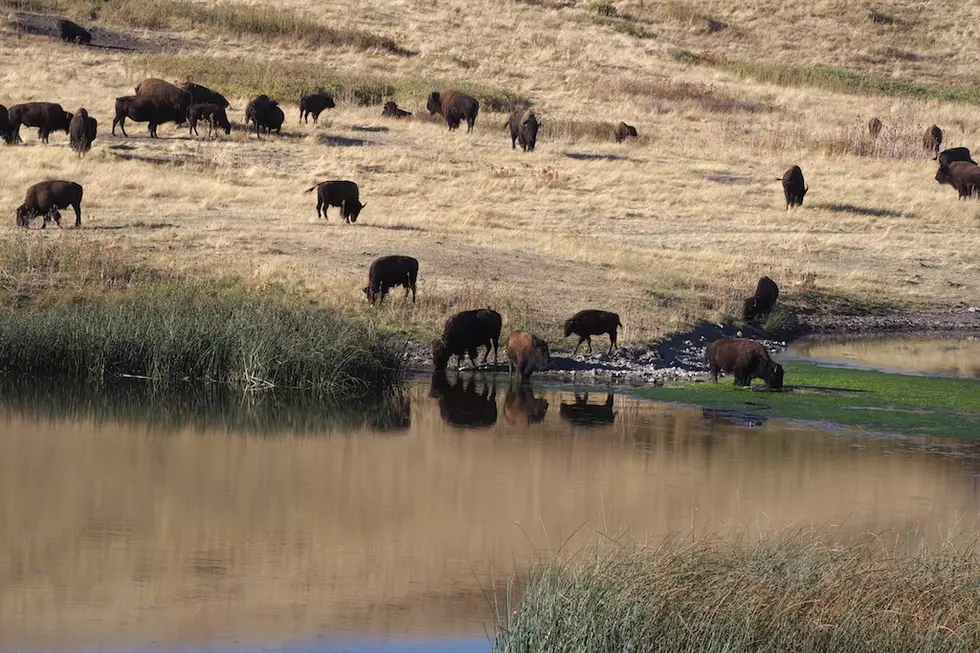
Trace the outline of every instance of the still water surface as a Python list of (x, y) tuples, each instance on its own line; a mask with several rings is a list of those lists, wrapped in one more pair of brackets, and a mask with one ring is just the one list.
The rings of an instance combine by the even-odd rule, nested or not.
[(98, 399), (65, 391), (5, 393), (0, 404), (0, 651), (82, 650), (339, 651), (489, 650), (484, 633), (493, 620), (484, 590), (502, 592), (505, 578), (564, 542), (569, 549), (595, 540), (598, 533), (631, 535), (642, 540), (693, 529), (766, 531), (801, 524), (840, 525), (841, 535), (886, 531), (934, 540), (950, 529), (972, 527), (980, 510), (980, 448), (970, 443), (926, 438), (888, 438), (785, 420), (761, 419), (598, 392), (584, 394), (557, 387), (509, 388), (506, 376), (416, 381), (403, 397), (373, 408), (369, 416), (315, 419), (316, 412), (237, 403), (160, 403), (137, 394)]

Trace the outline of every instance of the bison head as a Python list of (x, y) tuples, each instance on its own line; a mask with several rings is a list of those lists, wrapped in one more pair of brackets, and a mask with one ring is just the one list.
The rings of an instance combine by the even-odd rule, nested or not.
[(564, 337), (568, 337), (572, 334), (575, 327), (575, 319), (570, 318), (565, 321), (564, 326)]
[(754, 318), (757, 304), (757, 300), (754, 296), (744, 300), (743, 311), (743, 317), (744, 321), (749, 322)]
[(948, 168), (944, 166), (940, 166), (936, 174), (935, 179), (940, 185), (944, 184), (953, 185), (953, 180)]
[(56, 130), (60, 130), (68, 133), (70, 128), (70, 124), (74, 116), (71, 112), (63, 112), (62, 120), (55, 128)]
[(448, 347), (444, 341), (440, 339), (438, 340), (434, 340), (432, 344), (432, 353), (434, 370), (441, 371), (446, 369), (449, 359), (452, 355)]
[(628, 135), (632, 137), (638, 137), (637, 129), (633, 126), (628, 125), (627, 128)]
[(28, 227), (31, 221), (35, 216), (34, 211), (28, 208), (26, 204), (21, 204), (16, 210), (16, 225), (19, 227)]
[(441, 113), (442, 108), (441, 105), (440, 95), (438, 91), (433, 91), (428, 98), (426, 106), (427, 110), (432, 114)]
[(366, 205), (366, 203), (354, 202), (346, 207), (348, 215), (350, 219), (351, 223), (355, 223), (361, 211)]
[(783, 388), (784, 378), (784, 369), (779, 363), (771, 362), (767, 371), (766, 380), (771, 390), (779, 390)]
[(534, 367), (537, 369), (541, 369), (550, 365), (551, 360), (549, 347), (546, 341), (534, 337), (533, 343), (534, 347), (534, 353), (533, 357), (534, 361)]
[(369, 302), (373, 305), (375, 300), (376, 293), (374, 289), (369, 285), (362, 289), (362, 291), (366, 296)]

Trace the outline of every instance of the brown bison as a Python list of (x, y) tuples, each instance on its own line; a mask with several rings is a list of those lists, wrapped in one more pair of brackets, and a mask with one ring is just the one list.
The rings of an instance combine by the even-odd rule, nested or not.
[(509, 364), (509, 372), (511, 376), (517, 374), (521, 380), (528, 380), (535, 369), (542, 369), (550, 363), (550, 354), (548, 344), (530, 333), (522, 330), (513, 330), (508, 338), (507, 347), (507, 353)]
[(941, 184), (948, 184), (956, 189), (960, 199), (980, 194), (980, 166), (973, 163), (962, 161), (955, 161), (946, 166), (940, 166), (935, 177), (936, 181)]
[(398, 106), (394, 101), (387, 101), (384, 105), (382, 113), (382, 117), (391, 117), (398, 118), (409, 117), (413, 115), (412, 112), (407, 111), (400, 108)]
[(91, 44), (91, 33), (79, 25), (71, 21), (64, 19), (59, 19), (57, 25), (59, 31), (59, 35), (61, 39), (67, 42), (76, 43), (86, 45)]
[(478, 392), (476, 381), (471, 375), (465, 384), (462, 375), (457, 375), (454, 383), (450, 383), (444, 370), (438, 370), (433, 374), (430, 386), (429, 396), (438, 400), (441, 418), (451, 426), (465, 428), (486, 428), (494, 425), (498, 418), (495, 385), (491, 382), (483, 382), (482, 391)]
[(517, 108), (510, 116), (508, 124), (512, 141), (512, 149), (516, 149), (516, 143), (519, 142), (523, 151), (533, 151), (535, 147), (537, 133), (540, 126), (533, 109), (525, 108)]
[(441, 338), (432, 342), (434, 370), (445, 370), (450, 358), (456, 355), (458, 368), (462, 363), (464, 354), (468, 354), (473, 366), (477, 367), (476, 358), (479, 347), (486, 346), (486, 351), (481, 362), (485, 364), (492, 348), (494, 352), (494, 362), (497, 362), (502, 319), (499, 313), (488, 308), (463, 311), (455, 314), (446, 320)]
[(638, 136), (637, 130), (632, 126), (620, 121), (615, 129), (615, 139), (617, 143), (632, 138), (637, 138)]
[(743, 339), (723, 339), (711, 343), (706, 350), (706, 357), (712, 382), (717, 383), (718, 372), (733, 373), (735, 386), (749, 386), (753, 378), (764, 379), (769, 390), (782, 389), (784, 372), (782, 366), (772, 361), (768, 352), (760, 342)]
[(11, 125), (9, 121), (9, 113), (7, 107), (0, 105), (0, 138), (2, 138), (5, 143), (9, 144), (13, 142), (13, 134)]
[(175, 105), (169, 100), (163, 97), (151, 95), (138, 96), (125, 96), (117, 98), (115, 102), (115, 116), (113, 121), (112, 132), (115, 136), (115, 126), (119, 126), (124, 136), (128, 137), (125, 128), (125, 122), (127, 118), (135, 122), (148, 122), (148, 132), (151, 138), (159, 138), (157, 134), (157, 127), (168, 122), (173, 122), (179, 126), (187, 120), (188, 106), (180, 103)]
[(882, 121), (878, 117), (874, 117), (869, 120), (868, 127), (869, 133), (872, 138), (877, 139), (882, 129)]
[(957, 147), (944, 150), (938, 156), (939, 167), (948, 167), (951, 162), (958, 161), (962, 161), (976, 164), (976, 161), (973, 160), (969, 148), (965, 147)]
[(197, 105), (212, 104), (227, 109), (230, 105), (226, 98), (221, 94), (207, 87), (191, 82), (186, 82), (181, 85), (180, 89), (189, 94), (191, 105)]
[(781, 179), (787, 210), (793, 207), (802, 205), (805, 194), (808, 192), (808, 186), (805, 185), (801, 168), (797, 165), (794, 165), (785, 172)]
[(503, 411), (506, 422), (513, 426), (526, 426), (541, 422), (545, 417), (550, 403), (544, 398), (535, 397), (532, 386), (528, 384), (517, 384), (509, 388), (504, 401)]
[(360, 212), (366, 205), (359, 202), (359, 188), (355, 182), (344, 180), (333, 180), (322, 182), (304, 191), (305, 195), (316, 189), (318, 199), (316, 210), (319, 218), (322, 210), (322, 218), (327, 218), (327, 210), (330, 205), (340, 207), (345, 223), (350, 224), (356, 222)]
[(391, 255), (378, 258), (370, 265), (368, 285), (363, 290), (369, 302), (373, 305), (376, 298), (380, 296), (379, 305), (383, 304), (384, 299), (390, 289), (397, 286), (403, 286), (405, 290), (405, 298), (412, 292), (412, 302), (415, 303), (416, 297), (416, 286), (419, 267), (419, 261), (412, 257), (400, 255)]
[(196, 104), (189, 107), (187, 117), (189, 125), (189, 133), (193, 135), (199, 135), (197, 128), (197, 124), (202, 121), (206, 122), (208, 126), (208, 139), (220, 128), (224, 130), (225, 134), (230, 134), (231, 128), (231, 124), (227, 116), (225, 108), (217, 104)]
[(300, 109), (300, 121), (308, 123), (308, 118), (311, 114), (316, 125), (320, 113), (326, 109), (332, 108), (336, 107), (333, 97), (327, 94), (320, 93), (302, 96), (299, 103)]
[(450, 131), (457, 129), (464, 119), (468, 126), (468, 132), (473, 130), (479, 110), (479, 102), (471, 95), (455, 90), (432, 91), (427, 101), (427, 110), (433, 115), (438, 113), (444, 116)]
[(16, 209), (16, 224), (20, 227), (28, 227), (33, 219), (39, 215), (44, 217), (42, 229), (46, 227), (48, 221), (53, 218), (57, 225), (61, 226), (59, 209), (73, 207), (76, 215), (75, 227), (81, 227), (81, 218), (80, 207), (83, 191), (82, 186), (76, 183), (67, 181), (44, 181), (33, 185), (27, 190), (24, 203)]
[(592, 404), (588, 403), (589, 396), (587, 392), (582, 397), (577, 391), (574, 395), (574, 403), (561, 402), (559, 409), (559, 416), (577, 426), (593, 427), (615, 423), (614, 400), (614, 393), (607, 393), (604, 404)]
[(753, 296), (744, 300), (743, 311), (743, 318), (746, 322), (750, 322), (757, 316), (764, 315), (770, 312), (775, 304), (779, 294), (778, 285), (767, 276), (764, 276), (759, 279)]
[(89, 116), (87, 110), (80, 107), (71, 120), (69, 127), (69, 143), (71, 148), (80, 156), (84, 156), (90, 150), (92, 142), (96, 139), (97, 133), (97, 121)]
[(937, 159), (944, 136), (943, 132), (937, 125), (933, 124), (926, 131), (923, 138), (923, 148), (925, 151), (933, 154), (933, 159)]
[(619, 315), (615, 313), (601, 310), (587, 309), (577, 313), (564, 322), (564, 337), (568, 337), (573, 334), (579, 336), (579, 340), (572, 355), (576, 354), (582, 342), (588, 343), (588, 352), (592, 352), (591, 335), (609, 334), (610, 346), (607, 355), (611, 355), (612, 351), (617, 345), (617, 329), (622, 326)]
[(8, 119), (10, 123), (11, 138), (12, 142), (21, 142), (19, 131), (21, 125), (38, 128), (38, 136), (41, 141), (47, 144), (50, 133), (57, 131), (68, 133), (73, 115), (63, 110), (59, 104), (47, 102), (31, 102), (11, 106), (8, 113)]

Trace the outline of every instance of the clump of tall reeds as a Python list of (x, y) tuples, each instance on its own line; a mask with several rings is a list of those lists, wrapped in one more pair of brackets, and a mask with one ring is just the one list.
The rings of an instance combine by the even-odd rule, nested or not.
[(498, 607), (495, 652), (663, 652), (684, 651), (742, 653), (766, 651), (847, 652), (976, 651), (980, 646), (980, 567), (974, 541), (964, 546), (947, 545), (931, 552), (910, 552), (901, 545), (887, 546), (876, 538), (842, 547), (808, 531), (756, 540), (671, 539), (656, 547), (601, 545), (570, 557), (559, 557), (535, 571), (517, 606)]

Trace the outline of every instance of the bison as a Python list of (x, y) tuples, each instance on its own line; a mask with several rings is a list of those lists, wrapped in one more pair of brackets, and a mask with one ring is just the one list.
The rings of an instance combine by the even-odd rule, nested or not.
[(757, 316), (764, 315), (770, 312), (774, 305), (778, 297), (779, 291), (778, 286), (768, 276), (764, 276), (759, 279), (753, 296), (744, 300), (743, 313), (743, 318), (745, 322), (750, 322)]
[(391, 255), (378, 258), (370, 265), (368, 285), (363, 290), (369, 302), (373, 305), (376, 297), (380, 296), (379, 306), (382, 302), (390, 289), (396, 286), (403, 286), (405, 290), (405, 298), (412, 292), (412, 303), (416, 302), (416, 287), (419, 265), (418, 260), (412, 257), (400, 255)]
[(272, 101), (268, 111), (263, 125), (267, 133), (276, 132), (281, 138), (281, 127), (285, 120), (285, 115), (281, 107), (279, 106), (277, 101)]
[(303, 192), (306, 194), (311, 193), (315, 188), (318, 197), (317, 208), (318, 217), (321, 217), (321, 208), (323, 218), (327, 218), (327, 210), (329, 206), (336, 206), (341, 208), (342, 215), (346, 224), (355, 223), (361, 211), (367, 205), (359, 202), (359, 188), (355, 182), (343, 180), (323, 181)]
[(518, 384), (509, 388), (505, 397), (503, 409), (505, 419), (511, 426), (526, 426), (544, 421), (550, 403), (544, 398), (535, 397), (532, 386), (528, 384)]
[(873, 139), (877, 139), (882, 129), (882, 121), (878, 117), (874, 117), (869, 120), (868, 125), (869, 134)]
[(743, 339), (723, 339), (711, 343), (706, 349), (706, 357), (712, 382), (717, 384), (717, 376), (719, 371), (733, 374), (735, 386), (749, 386), (753, 378), (759, 378), (764, 380), (769, 390), (782, 389), (784, 372), (782, 366), (772, 361), (768, 352), (760, 342)]
[(47, 222), (52, 219), (61, 227), (59, 210), (72, 206), (76, 216), (75, 227), (81, 227), (81, 216), (80, 207), (83, 191), (82, 186), (74, 182), (64, 181), (45, 181), (34, 184), (27, 190), (24, 203), (16, 209), (16, 225), (22, 227), (28, 227), (32, 219), (40, 215), (45, 217), (41, 229), (46, 227)]
[(510, 116), (508, 124), (512, 141), (512, 149), (516, 149), (516, 142), (520, 143), (523, 151), (533, 151), (535, 147), (537, 133), (540, 126), (533, 109), (525, 108), (517, 108)]
[(74, 22), (64, 19), (59, 19), (57, 23), (60, 38), (67, 42), (76, 43), (86, 45), (90, 44), (92, 36), (90, 32)]
[(50, 133), (57, 131), (68, 133), (73, 115), (63, 110), (59, 104), (47, 102), (30, 102), (13, 106), (9, 108), (8, 117), (10, 124), (11, 140), (15, 142), (22, 142), (19, 133), (21, 124), (31, 127), (38, 127), (38, 137), (46, 144)]
[(805, 194), (808, 192), (808, 186), (805, 186), (804, 179), (801, 168), (797, 165), (794, 165), (784, 173), (781, 180), (787, 207), (787, 210), (793, 207), (802, 205)]
[(438, 400), (441, 418), (448, 424), (455, 427), (470, 428), (486, 428), (494, 425), (499, 417), (496, 400), (496, 389), (494, 384), (484, 381), (482, 391), (478, 392), (475, 380), (471, 375), (464, 386), (463, 376), (456, 376), (454, 384), (450, 383), (444, 370), (438, 370), (432, 375), (429, 396)]
[(433, 115), (439, 112), (445, 119), (450, 131), (457, 129), (464, 119), (467, 123), (469, 133), (473, 130), (479, 110), (479, 101), (471, 95), (455, 90), (432, 91), (427, 101), (427, 110)]
[(962, 161), (955, 161), (946, 166), (940, 166), (935, 177), (936, 181), (941, 184), (948, 184), (956, 189), (960, 199), (980, 194), (980, 166), (973, 163)]
[(976, 164), (971, 155), (969, 148), (965, 147), (957, 147), (944, 150), (938, 156), (939, 167), (948, 167), (951, 162), (958, 161), (962, 161)]
[(535, 369), (541, 369), (550, 363), (550, 354), (548, 344), (530, 333), (522, 330), (513, 330), (508, 338), (507, 349), (510, 376), (518, 375), (520, 380), (528, 380)]
[(158, 138), (157, 127), (169, 121), (181, 126), (187, 119), (187, 105), (181, 103), (175, 104), (165, 98), (152, 95), (138, 96), (125, 96), (117, 98), (115, 104), (115, 116), (113, 121), (112, 132), (115, 136), (115, 127), (119, 125), (124, 136), (128, 137), (125, 128), (125, 122), (127, 118), (136, 122), (149, 122), (148, 131), (151, 138)]
[(267, 133), (275, 131), (281, 135), (281, 126), (284, 122), (285, 116), (277, 101), (263, 94), (252, 98), (247, 105), (245, 111), (245, 124), (253, 123), (257, 137), (260, 137), (261, 130), (265, 129)]
[(326, 109), (332, 108), (336, 107), (333, 97), (327, 94), (321, 93), (316, 93), (302, 96), (299, 103), (300, 109), (300, 121), (308, 123), (308, 118), (311, 114), (315, 124), (317, 124), (320, 113)]
[(497, 362), (502, 319), (499, 313), (488, 308), (463, 311), (455, 314), (446, 320), (441, 338), (432, 343), (434, 370), (445, 370), (451, 356), (457, 356), (457, 366), (461, 366), (464, 354), (468, 354), (471, 362), (476, 367), (476, 357), (479, 346), (486, 346), (486, 351), (481, 362), (485, 364), (492, 347), (494, 354), (494, 362)]
[(397, 105), (394, 101), (387, 101), (384, 105), (382, 113), (382, 117), (393, 117), (398, 118), (409, 117), (413, 115), (412, 112), (407, 111), (400, 108)]
[(183, 91), (189, 94), (191, 104), (199, 105), (210, 104), (217, 105), (222, 108), (227, 109), (230, 105), (227, 99), (221, 94), (204, 86), (191, 82), (185, 82), (180, 87)]
[(97, 121), (89, 116), (87, 110), (80, 107), (71, 120), (69, 127), (69, 138), (70, 147), (80, 156), (84, 156), (90, 150), (92, 142), (96, 139), (97, 133)]
[(11, 125), (9, 121), (9, 113), (7, 107), (0, 105), (0, 138), (2, 138), (5, 143), (10, 144), (13, 140), (13, 134)]
[(197, 127), (198, 122), (203, 121), (207, 122), (208, 128), (208, 136), (210, 139), (212, 135), (219, 127), (223, 129), (226, 135), (231, 133), (231, 125), (224, 107), (217, 104), (196, 104), (189, 107), (187, 117), (189, 125), (189, 133), (195, 135), (199, 135)]
[(925, 151), (933, 154), (934, 161), (938, 156), (944, 136), (942, 131), (937, 125), (933, 124), (926, 131), (923, 138), (923, 148)]
[(573, 334), (579, 336), (579, 340), (572, 355), (576, 354), (582, 342), (588, 343), (588, 350), (591, 354), (592, 348), (591, 335), (609, 334), (610, 346), (606, 355), (610, 355), (617, 344), (617, 329), (622, 326), (619, 315), (615, 313), (601, 310), (587, 309), (577, 313), (564, 322), (564, 337), (568, 337)]
[(638, 136), (637, 130), (632, 126), (620, 121), (615, 129), (615, 138), (616, 142), (621, 142), (630, 138), (637, 138)]

